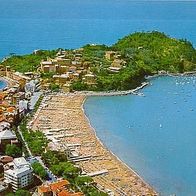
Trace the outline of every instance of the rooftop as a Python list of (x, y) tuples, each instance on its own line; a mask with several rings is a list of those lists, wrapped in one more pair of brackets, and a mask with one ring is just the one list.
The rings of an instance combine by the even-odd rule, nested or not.
[(33, 170), (32, 169), (30, 165), (25, 159), (24, 157), (19, 157), (21, 158), (15, 158), (13, 161), (13, 162), (7, 164), (11, 166), (12, 164), (14, 167), (14, 169), (9, 169), (5, 171), (6, 174), (16, 177), (16, 178), (21, 177), (30, 173), (32, 173)]
[(52, 61), (42, 61), (41, 64), (46, 65), (52, 65)]
[(21, 177), (30, 173), (32, 173), (33, 170), (32, 170), (30, 166), (24, 166), (24, 167), (13, 169), (6, 170), (5, 173), (12, 176), (17, 177), (15, 178)]
[(0, 162), (4, 164), (8, 163), (13, 161), (13, 158), (10, 156), (1, 156), (0, 158)]
[(16, 168), (17, 166), (17, 168), (22, 167), (28, 165), (29, 167), (29, 164), (24, 157), (19, 157), (21, 158), (15, 158), (13, 161), (13, 162)]
[(0, 140), (11, 139), (17, 139), (16, 135), (10, 130), (8, 129), (5, 130), (0, 132)]
[(51, 190), (49, 186), (40, 186), (39, 188), (39, 192), (44, 193), (50, 192)]
[(52, 191), (57, 191), (57, 190), (62, 188), (67, 185), (69, 185), (69, 182), (66, 180), (61, 180), (63, 181), (56, 182), (51, 184), (50, 187)]

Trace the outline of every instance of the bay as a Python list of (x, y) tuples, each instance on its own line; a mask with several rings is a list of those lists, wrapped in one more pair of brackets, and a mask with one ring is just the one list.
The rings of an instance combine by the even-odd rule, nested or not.
[(196, 195), (196, 135), (196, 77), (161, 77), (151, 80), (151, 85), (145, 88), (141, 91), (146, 96), (134, 96), (134, 95), (110, 97), (89, 97), (86, 101), (84, 107), (87, 115), (98, 136), (107, 147), (138, 173), (159, 192), (163, 195), (175, 194), (179, 196), (192, 196)]
[[(196, 195), (195, 186), (196, 188), (196, 152), (195, 150), (196, 136), (195, 132), (196, 128), (195, 113), (196, 109), (195, 101), (195, 78), (172, 78), (166, 77), (152, 80), (152, 85), (142, 90), (146, 97), (131, 96), (113, 97), (94, 97), (87, 99), (85, 106), (85, 110), (92, 124), (96, 129), (98, 135), (107, 147), (111, 150), (136, 171), (148, 182), (164, 195), (175, 194), (182, 196), (191, 196)], [(161, 31), (175, 38), (181, 38), (190, 40), (196, 46), (196, 1), (146, 1), (116, 0), (74, 0), (70, 1), (66, 0), (0, 0), (0, 59), (12, 53), (21, 54), (29, 53), (36, 49), (77, 48), (88, 43), (111, 44), (115, 43), (118, 39), (130, 33), (137, 31), (147, 31), (156, 30)]]

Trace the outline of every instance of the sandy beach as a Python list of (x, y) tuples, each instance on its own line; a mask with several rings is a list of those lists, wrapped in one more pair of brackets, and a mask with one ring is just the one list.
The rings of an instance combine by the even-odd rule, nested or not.
[[(95, 132), (84, 113), (83, 106), (86, 96), (82, 95), (64, 94), (60, 94), (56, 95), (49, 95), (43, 99), (43, 101), (34, 118), (29, 125), (33, 130), (39, 130), (43, 131), (50, 141), (49, 148), (55, 150), (68, 151), (70, 154), (70, 159), (73, 161), (83, 169), (84, 174), (88, 174), (92, 175), (94, 180), (98, 185), (99, 188), (105, 190), (111, 190), (116, 195), (144, 196), (149, 195), (157, 195), (157, 193), (130, 168), (129, 168), (124, 164), (108, 150), (105, 148), (96, 136)], [(100, 175), (94, 175), (95, 173)]]

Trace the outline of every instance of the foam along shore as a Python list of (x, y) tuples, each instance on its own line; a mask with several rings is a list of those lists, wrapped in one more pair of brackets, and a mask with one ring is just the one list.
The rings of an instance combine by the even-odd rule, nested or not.
[(45, 134), (50, 140), (49, 148), (55, 150), (67, 151), (71, 160), (73, 161), (81, 167), (84, 175), (89, 174), (91, 175), (99, 188), (107, 191), (111, 191), (116, 195), (130, 196), (135, 195), (139, 196), (144, 195), (157, 195), (153, 188), (146, 183), (140, 176), (122, 162), (108, 150), (104, 146), (96, 136), (95, 130), (91, 126), (83, 110), (83, 104), (86, 98), (84, 95), (66, 94), (55, 94), (57, 95), (51, 94), (44, 98), (43, 103), (35, 115), (35, 119), (28, 125), (34, 130), (38, 129), (44, 132)]

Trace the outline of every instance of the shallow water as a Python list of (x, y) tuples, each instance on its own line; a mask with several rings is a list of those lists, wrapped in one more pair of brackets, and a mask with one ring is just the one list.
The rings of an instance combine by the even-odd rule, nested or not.
[[(175, 84), (175, 79), (167, 78), (160, 78), (153, 81), (153, 86), (144, 89), (145, 97), (130, 96), (114, 97), (97, 97), (88, 99), (85, 106), (92, 123), (95, 127), (99, 136), (107, 145), (114, 152), (122, 159), (132, 167), (158, 190), (164, 193), (179, 193), (179, 195), (196, 195), (194, 188), (196, 184), (196, 170), (194, 166), (196, 162), (196, 155), (194, 145), (196, 136), (195, 132), (196, 122), (194, 118), (196, 109), (194, 100), (195, 96), (195, 87), (190, 83), (183, 86)], [(137, 31), (143, 31), (157, 30), (162, 31), (176, 38), (184, 38), (189, 39), (195, 46), (196, 42), (196, 1), (148, 1), (114, 0), (74, 0), (70, 1), (62, 0), (0, 0), (0, 59), (12, 53), (22, 54), (31, 52), (35, 49), (76, 48), (88, 43), (112, 44), (122, 37), (130, 33)], [(174, 94), (175, 90), (178, 94)]]
[(152, 85), (145, 88), (141, 91), (145, 94), (145, 97), (135, 96), (134, 95), (110, 97), (89, 97), (85, 103), (84, 107), (92, 125), (96, 130), (98, 136), (107, 147), (137, 172), (158, 191), (164, 195), (175, 194), (179, 196), (196, 196), (196, 190), (196, 130), (196, 77), (160, 77), (151, 80)]
[(7, 85), (7, 82), (3, 80), (0, 80), (0, 90), (4, 89)]

